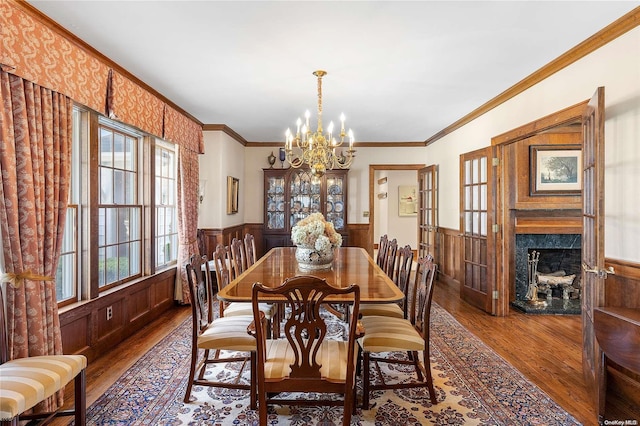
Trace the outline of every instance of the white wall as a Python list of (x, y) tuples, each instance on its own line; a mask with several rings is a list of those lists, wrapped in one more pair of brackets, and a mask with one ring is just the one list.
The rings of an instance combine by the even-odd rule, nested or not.
[[(245, 223), (244, 216), (246, 201), (247, 178), (245, 178), (244, 167), (245, 148), (225, 133), (216, 131), (204, 131), (205, 153), (199, 157), (199, 171), (200, 179), (206, 179), (205, 195), (199, 209), (198, 228), (223, 228)], [(227, 198), (227, 176), (239, 178), (239, 194), (238, 213), (230, 215), (226, 214), (227, 208), (226, 204)]]
[[(640, 66), (640, 28), (636, 28), (519, 95), (427, 147), (395, 148), (357, 148), (357, 154), (349, 174), (349, 200), (348, 223), (368, 223), (368, 218), (362, 216), (368, 209), (368, 164), (437, 164), (439, 171), (439, 225), (450, 229), (459, 229), (459, 154), (488, 146), (493, 137), (590, 98), (599, 86), (605, 86), (605, 143), (606, 147), (605, 194), (605, 256), (617, 259), (640, 262), (640, 211), (637, 207), (640, 196)], [(277, 149), (269, 148), (247, 148), (244, 159), (245, 185), (241, 184), (241, 195), (249, 208), (241, 210), (237, 218), (249, 223), (261, 223), (263, 214), (262, 189), (262, 168), (268, 167), (267, 157), (272, 150), (277, 157)], [(207, 171), (201, 161), (201, 174)], [(214, 222), (211, 227), (227, 226)], [(236, 163), (234, 157), (224, 162)]]
[(376, 180), (385, 176), (387, 177), (387, 182), (381, 185), (374, 184), (374, 188), (378, 187), (378, 192), (388, 192), (387, 198), (380, 200), (376, 197), (374, 200), (375, 209), (374, 220), (374, 242), (378, 242), (381, 235), (387, 234), (390, 239), (396, 238), (400, 248), (408, 244), (415, 249), (417, 246), (417, 225), (418, 227), (417, 215), (413, 216), (399, 216), (399, 194), (398, 190), (399, 186), (417, 186), (417, 172), (414, 170), (381, 170), (376, 172)]

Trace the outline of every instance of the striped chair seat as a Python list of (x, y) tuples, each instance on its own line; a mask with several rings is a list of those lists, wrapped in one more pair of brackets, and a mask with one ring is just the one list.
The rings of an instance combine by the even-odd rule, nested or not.
[(404, 313), (402, 307), (395, 303), (371, 303), (369, 304), (361, 304), (359, 312), (362, 317), (371, 316), (383, 316), (397, 318), (404, 318)]
[(0, 420), (9, 420), (29, 409), (45, 399), (53, 395), (78, 375), (87, 365), (87, 358), (82, 355), (52, 355), (48, 356), (37, 356), (17, 359), (6, 362), (0, 366)]
[(235, 351), (250, 352), (256, 350), (256, 339), (247, 333), (247, 329), (253, 320), (253, 316), (231, 316), (216, 319), (209, 324), (208, 328), (199, 335), (197, 343), (198, 348), (216, 350), (221, 349)]
[[(348, 352), (347, 345), (348, 341), (328, 340), (324, 340), (318, 354), (318, 361), (321, 365), (320, 372), (323, 380), (342, 382), (346, 380), (347, 368), (346, 369)], [(289, 377), (290, 371), (290, 365), (295, 362), (295, 355), (290, 345), (286, 339), (268, 340), (267, 345), (266, 361), (264, 368), (266, 381), (277, 381)], [(354, 361), (357, 361), (357, 357), (354, 357)]]
[(362, 324), (367, 333), (361, 338), (357, 340), (365, 352), (372, 352), (414, 351), (420, 351), (424, 349), (425, 342), (422, 336), (409, 321), (404, 319), (381, 316), (366, 316), (361, 319)]
[[(252, 306), (250, 302), (232, 302), (224, 308), (224, 317), (237, 316), (243, 316), (247, 315), (252, 316), (253, 314)], [(264, 313), (265, 317), (268, 321), (272, 320), (276, 314), (276, 305), (267, 303), (260, 303), (259, 305), (260, 311)]]

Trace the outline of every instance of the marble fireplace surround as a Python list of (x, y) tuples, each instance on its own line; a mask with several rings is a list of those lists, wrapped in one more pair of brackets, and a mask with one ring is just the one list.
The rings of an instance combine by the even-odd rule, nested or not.
[(562, 298), (554, 298), (552, 302), (543, 308), (534, 308), (527, 305), (524, 299), (528, 288), (528, 272), (527, 268), (528, 260), (528, 254), (530, 250), (547, 249), (574, 249), (581, 250), (581, 234), (515, 234), (515, 301), (511, 303), (514, 307), (527, 313), (546, 314), (580, 314), (580, 299), (563, 300)]

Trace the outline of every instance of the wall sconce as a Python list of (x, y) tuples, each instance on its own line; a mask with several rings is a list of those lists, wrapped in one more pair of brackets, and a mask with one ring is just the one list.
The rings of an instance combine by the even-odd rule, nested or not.
[(206, 181), (207, 180), (202, 179), (199, 181), (198, 194), (199, 203), (202, 204), (205, 195)]

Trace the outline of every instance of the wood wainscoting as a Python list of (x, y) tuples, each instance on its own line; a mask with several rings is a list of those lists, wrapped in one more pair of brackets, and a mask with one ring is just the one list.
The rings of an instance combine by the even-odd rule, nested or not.
[(438, 264), (438, 280), (452, 284), (460, 284), (462, 272), (461, 260), (462, 240), (460, 231), (456, 229), (438, 227), (436, 235), (437, 247), (437, 257), (436, 261)]
[[(160, 273), (106, 292), (95, 299), (67, 306), (60, 310), (60, 321), (64, 354), (84, 354), (90, 362), (138, 331), (174, 306), (174, 295), (176, 268), (172, 268)], [(106, 317), (109, 309), (111, 313), (111, 318)]]

